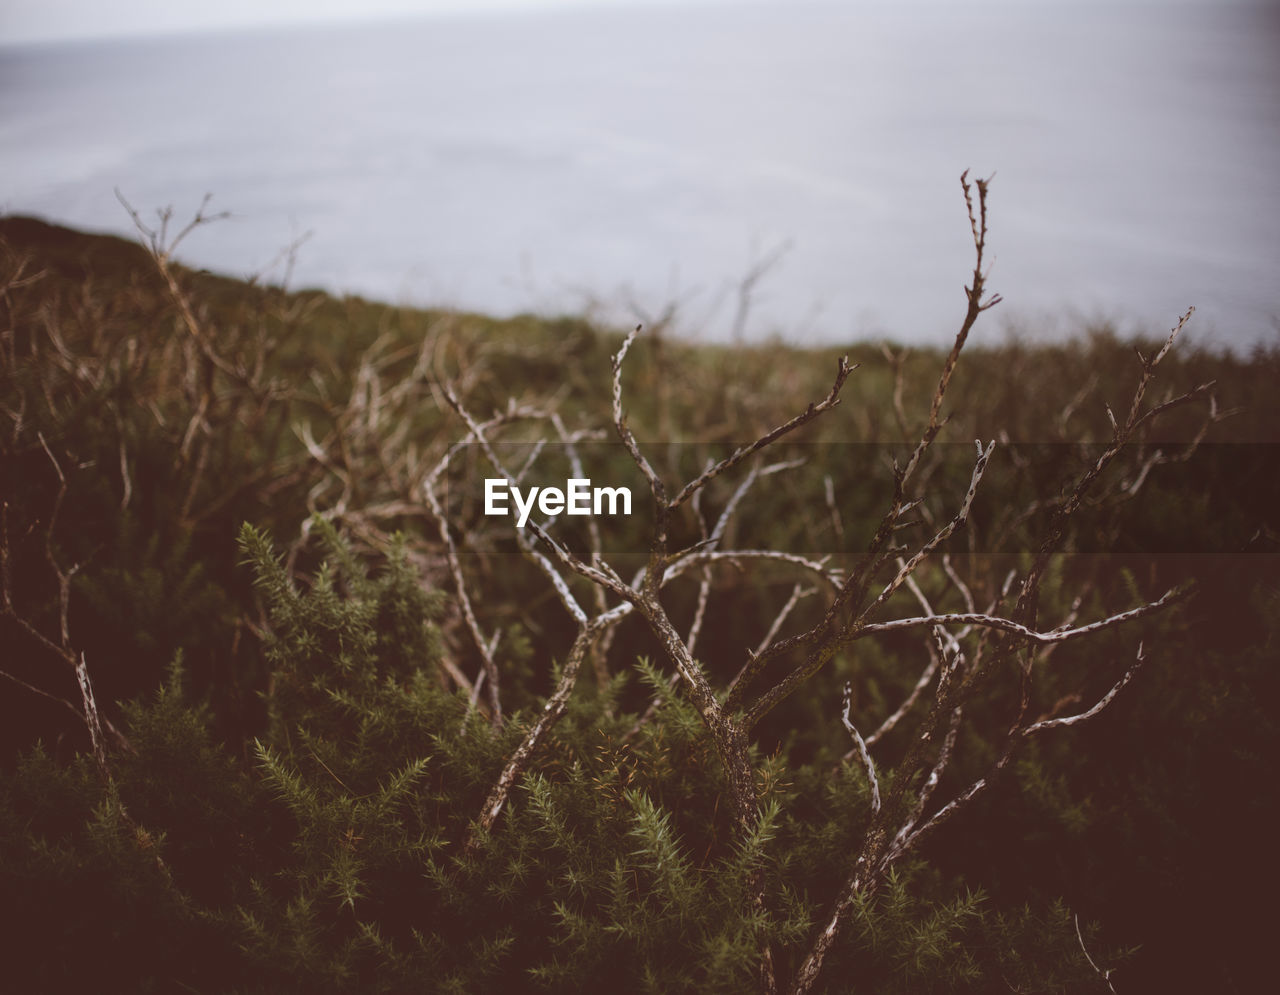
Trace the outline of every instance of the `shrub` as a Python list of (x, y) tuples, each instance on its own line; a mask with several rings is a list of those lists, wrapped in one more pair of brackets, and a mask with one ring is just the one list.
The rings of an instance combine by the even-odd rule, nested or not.
[[(1208, 755), (1247, 784), (1274, 752), (1275, 721), (1240, 704), (1232, 685), (1263, 680), (1275, 637), (1272, 559), (1215, 560), (1148, 553), (1270, 542), (1265, 458), (1227, 459), (1208, 447), (1224, 417), (1213, 392), (1169, 351), (1188, 314), (1165, 342), (1143, 348), (1126, 396), (1110, 378), (1094, 394), (1047, 376), (1025, 436), (1054, 450), (999, 441), (997, 427), (1024, 409), (1013, 378), (989, 398), (992, 358), (966, 379), (959, 355), (985, 310), (986, 183), (963, 180), (976, 256), (960, 332), (945, 356), (901, 356), (867, 375), (868, 402), (833, 429), (859, 376), (847, 358), (805, 406), (805, 354), (653, 348), (580, 325), (403, 315), (348, 301), (349, 333), (336, 334), (331, 302), (255, 287), (243, 299), (172, 264), (162, 232), (151, 242), (155, 282), (130, 282), (132, 309), (95, 308), (74, 334), (36, 318), (71, 306), (61, 283), (39, 308), (16, 261), (3, 299), (12, 312), (4, 390), (15, 456), (29, 469), (4, 506), (4, 620), (21, 649), (2, 676), (75, 721), (80, 751), (26, 750), (0, 781), (4, 893), (42, 896), (8, 936), (17, 982), (35, 990), (82, 984), (105, 973), (124, 987), (262, 991), (581, 990), (609, 982), (619, 991), (875, 991), (1100, 990), (1142, 961), (1129, 950), (1160, 898), (1107, 923), (1120, 868), (1141, 893), (1194, 852), (1184, 780), (1203, 786)], [(536, 517), (524, 529), (482, 515), (475, 483), (486, 474), (520, 483), (588, 476), (635, 483), (637, 515), (610, 523)], [(338, 359), (304, 379), (279, 332), (314, 328)], [(568, 372), (530, 361), (528, 334), (572, 340)], [(1212, 467), (1206, 502), (1176, 469)], [(1146, 397), (1158, 367), (1177, 387), (1155, 403)], [(950, 444), (956, 426), (997, 441)], [(973, 410), (948, 424), (946, 407), (958, 397)], [(712, 376), (731, 366), (760, 390)], [(1227, 598), (1226, 571), (1254, 595)], [(1192, 877), (1195, 896), (1219, 886), (1210, 874)], [(1231, 383), (1266, 377), (1264, 357)], [(1209, 748), (1229, 723), (1234, 748)], [(847, 445), (850, 421), (870, 445)], [(1150, 846), (1149, 871), (1127, 869)], [(1128, 685), (1158, 681), (1159, 699)]]

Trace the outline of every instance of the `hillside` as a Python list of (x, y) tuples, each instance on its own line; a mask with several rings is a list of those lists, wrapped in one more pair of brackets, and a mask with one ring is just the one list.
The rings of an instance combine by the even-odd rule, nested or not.
[[(741, 991), (771, 971), (781, 987), (821, 991), (1106, 991), (1174, 990), (1251, 991), (1266, 962), (1269, 924), (1254, 917), (1277, 881), (1268, 815), (1275, 807), (1280, 596), (1280, 351), (1234, 357), (1087, 329), (1063, 345), (965, 349), (958, 355), (863, 342), (839, 350), (688, 345), (661, 327), (632, 338), (574, 317), (496, 319), (255, 285), (185, 268), (168, 258), (169, 231), (151, 247), (14, 217), (0, 219), (0, 457), (3, 461), (4, 614), (0, 618), (0, 862), (10, 976), (21, 990), (54, 990), (102, 976), (139, 991), (574, 990), (616, 975), (618, 991)], [(484, 513), (483, 482), (498, 464), (539, 487), (582, 476), (633, 491), (632, 515), (561, 517), (538, 535)], [(833, 916), (840, 925), (806, 989), (805, 973)]]

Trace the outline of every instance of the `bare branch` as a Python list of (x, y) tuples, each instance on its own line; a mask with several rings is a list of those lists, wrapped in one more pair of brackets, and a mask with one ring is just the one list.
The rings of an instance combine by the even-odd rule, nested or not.
[(626, 423), (622, 405), (621, 369), (626, 356), (642, 327), (638, 324), (626, 337), (618, 352), (613, 358), (612, 403), (613, 419), (616, 431), (631, 457), (644, 475), (648, 482), (657, 507), (666, 508), (665, 487), (647, 460), (640, 451), (634, 437)]
[(859, 639), (875, 634), (923, 626), (963, 624), (995, 629), (1016, 635), (1035, 643), (1046, 644), (1062, 642), (1119, 625), (1153, 613), (1191, 594), (1191, 587), (1173, 588), (1157, 600), (1079, 627), (1041, 631), (1037, 631), (1010, 619), (981, 613), (956, 613), (899, 619), (863, 625), (853, 637)]
[(511, 791), (548, 732), (562, 716), (577, 679), (581, 664), (594, 637), (607, 622), (598, 619), (581, 626), (567, 657), (555, 692), (544, 704), (538, 720), (508, 759), (501, 774), (487, 798), (466, 847), (467, 852), (473, 852), (481, 834), (491, 830), (507, 801)]
[(800, 584), (796, 583), (787, 601), (771, 622), (770, 627), (755, 648), (753, 654), (758, 655), (768, 648), (780, 630), (786, 619), (801, 599), (815, 593), (815, 588), (803, 588)]
[(827, 473), (824, 477), (824, 494), (834, 533), (837, 540), (844, 540), (844, 530), (842, 520), (835, 499), (834, 484), (831, 475)]
[(972, 593), (968, 586), (959, 576), (955, 570), (948, 553), (942, 553), (941, 561), (944, 571), (960, 593), (968, 611), (975, 611), (975, 605)]
[(686, 553), (667, 567), (663, 574), (663, 584), (697, 565), (722, 561), (740, 563), (752, 560), (774, 561), (791, 564), (815, 575), (827, 585), (838, 591), (841, 583), (841, 575), (838, 571), (829, 569), (826, 565), (826, 558), (815, 560), (800, 555), (772, 549), (736, 549), (730, 550), (696, 549)]
[(737, 345), (741, 344), (751, 306), (751, 299), (757, 284), (793, 247), (793, 241), (787, 238), (753, 265), (738, 283), (737, 292), (737, 305), (732, 327), (732, 341)]
[(881, 806), (880, 790), (874, 762), (869, 753), (866, 742), (851, 721), (850, 715), (852, 700), (852, 683), (846, 682), (843, 690), (841, 719), (843, 724), (853, 739), (857, 753), (866, 774), (872, 794), (871, 805), (873, 815), (879, 813)]
[(805, 411), (760, 437), (752, 443), (741, 447), (732, 454), (705, 471), (685, 486), (670, 503), (671, 510), (677, 508), (713, 479), (797, 428), (807, 423), (839, 403), (839, 394), (850, 373), (858, 367), (849, 365), (847, 356), (839, 358), (836, 376), (828, 396), (817, 403), (810, 403)]
[(960, 354), (979, 315), (998, 304), (1002, 298), (997, 294), (984, 301), (986, 274), (983, 269), (987, 228), (986, 197), (991, 177), (974, 181), (979, 195), (979, 206), (976, 215), (967, 170), (961, 175), (961, 183), (968, 212), (975, 249), (975, 263), (970, 285), (964, 289), (968, 305), (966, 313), (951, 349), (945, 361), (931, 403), (928, 421), (920, 441), (900, 474), (899, 485), (905, 484), (936, 437), (942, 424), (938, 417)]
[[(751, 470), (735, 490), (722, 511), (708, 538), (713, 548), (722, 538), (729, 522), (743, 498), (758, 479), (803, 465), (804, 460), (793, 460), (773, 464), (763, 467), (753, 466)], [(703, 492), (699, 490), (694, 494), (695, 500)]]
[(1096, 703), (1084, 712), (1069, 716), (1041, 720), (1021, 730), (1020, 735), (1028, 737), (1038, 732), (1062, 726), (1069, 726), (1093, 718), (1105, 709), (1134, 677), (1144, 661), (1143, 644), (1139, 643), (1135, 661), (1118, 682)]
[(905, 846), (911, 831), (923, 814), (949, 763), (953, 752), (963, 712), (962, 706), (956, 706), (951, 713), (948, 729), (937, 758), (922, 784), (911, 812), (903, 822), (896, 835), (890, 849), (890, 854), (894, 853), (896, 848)]
[(1021, 741), (1039, 732), (1088, 720), (1101, 712), (1132, 679), (1144, 660), (1143, 649), (1140, 643), (1135, 662), (1118, 682), (1091, 708), (1080, 714), (1064, 718), (1044, 720), (1025, 727), (1016, 727), (1010, 731), (1001, 755), (984, 776), (975, 781), (960, 795), (937, 812), (925, 823), (896, 842), (887, 859), (896, 859), (912, 848), (925, 836), (935, 831), (988, 789), (998, 775), (1008, 764)]
[(992, 440), (984, 450), (980, 442), (975, 442), (978, 455), (966, 494), (956, 515), (908, 561), (901, 566), (898, 572), (881, 593), (859, 617), (865, 617), (886, 601), (929, 554), (967, 522), (970, 509), (996, 443)]
[(770, 646), (791, 612), (802, 598), (817, 592), (814, 588), (806, 589), (797, 581), (787, 601), (773, 619), (768, 630), (754, 649), (749, 651), (748, 659), (727, 686), (727, 690), (731, 692), (749, 671), (753, 662)]
[[(491, 650), (492, 644), (486, 640), (480, 629), (471, 601), (447, 518), (432, 487), (429, 483), (424, 488), (424, 494), (431, 509), (437, 520), (440, 537), (445, 546), (447, 560), (454, 587), (467, 629), (481, 657), (489, 688), (490, 722), (495, 728), (502, 725), (502, 712), (498, 669)], [(473, 695), (478, 692), (480, 685), (478, 680), (473, 686)]]
[[(967, 629), (953, 636), (939, 625), (930, 628), (935, 638), (933, 642), (926, 640), (930, 656), (930, 660), (912, 690), (896, 711), (886, 718), (881, 724), (867, 739), (867, 745), (873, 745), (894, 728), (916, 703), (933, 678), (946, 655), (948, 648), (955, 654), (961, 652), (958, 641)], [(926, 613), (933, 615), (933, 609), (913, 577), (909, 575), (906, 582)], [(852, 750), (845, 755), (844, 760), (852, 759)]]
[(86, 721), (85, 714), (81, 708), (77, 708), (70, 700), (60, 697), (33, 685), (6, 671), (0, 669), (0, 676), (37, 695), (48, 699), (66, 708), (80, 721)]
[(95, 761), (104, 781), (111, 781), (110, 771), (107, 763), (102, 724), (83, 652), (76, 665), (76, 675), (81, 692), (86, 723), (90, 735)]
[(1112, 971), (1109, 969), (1104, 971), (1096, 964), (1086, 948), (1079, 921), (1078, 913), (1074, 915), (1074, 922), (1080, 946), (1089, 964), (1093, 969), (1105, 982), (1112, 993), (1116, 992), (1113, 984), (1111, 983), (1110, 978)]
[[(795, 648), (808, 643), (816, 643), (817, 647), (804, 661), (758, 699), (747, 711), (746, 723), (749, 729), (829, 661), (840, 646), (864, 636), (868, 627), (864, 620), (873, 610), (882, 605), (916, 568), (922, 560), (966, 521), (971, 505), (995, 444), (991, 442), (984, 451), (979, 441), (976, 445), (978, 456), (967, 493), (956, 516), (903, 565), (877, 598), (855, 616), (833, 631), (841, 606), (853, 596), (855, 581), (866, 574), (856, 574), (845, 581), (822, 623), (808, 632), (773, 646), (772, 652)], [(758, 673), (767, 663), (766, 655), (752, 661), (752, 673)], [(881, 527), (880, 534), (887, 534), (887, 516)], [(903, 510), (895, 499), (895, 515)], [(731, 695), (730, 704), (737, 705), (738, 698)], [(745, 680), (736, 691), (747, 687)], [(873, 545), (880, 541), (879, 534)]]
[(709, 565), (705, 565), (702, 569), (694, 615), (686, 641), (686, 648), (690, 656), (694, 656), (698, 639), (704, 619), (710, 591), (712, 578), (712, 573)]
[(916, 703), (937, 672), (942, 658), (936, 651), (931, 656), (930, 662), (922, 672), (911, 692), (895, 712), (886, 718), (876, 730), (867, 737), (867, 745), (873, 745), (894, 728)]

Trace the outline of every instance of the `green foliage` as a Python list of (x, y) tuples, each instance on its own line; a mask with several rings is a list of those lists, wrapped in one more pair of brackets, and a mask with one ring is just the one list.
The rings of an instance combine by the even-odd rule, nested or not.
[[(745, 991), (754, 985), (762, 944), (789, 978), (828, 917), (871, 816), (864, 771), (839, 759), (850, 745), (837, 711), (843, 681), (855, 680), (854, 723), (869, 731), (908, 694), (927, 658), (914, 633), (858, 642), (757, 727), (751, 757), (762, 806), (757, 825), (740, 835), (713, 742), (640, 624), (620, 625), (607, 672), (583, 677), (489, 833), (475, 832), (482, 804), (556, 682), (573, 631), (544, 585), (470, 507), (450, 507), (478, 608), (496, 631), (507, 723), (499, 730), (441, 675), (444, 661), (475, 674), (479, 660), (459, 622), (431, 525), (378, 490), (383, 454), (351, 418), (381, 390), (410, 398), (380, 429), (437, 455), (459, 434), (430, 392), (440, 369), (464, 371), (474, 412), (555, 398), (567, 425), (596, 425), (618, 336), (581, 321), (443, 316), (243, 285), (174, 268), (223, 364), (201, 352), (147, 258), (116, 243), (4, 218), (0, 234), (45, 274), (0, 293), (5, 508), (15, 613), (56, 644), (66, 606), (72, 646), (86, 653), (104, 712), (124, 729), (129, 749), (111, 739), (107, 780), (69, 711), (7, 683), (0, 791), (0, 897), (7, 984), (31, 992), (112, 984), (123, 991)], [(1275, 351), (1242, 358), (1177, 350), (1161, 368), (1161, 385), (1182, 391), (1212, 378), (1245, 416), (1212, 426), (1206, 444), (1188, 466), (1157, 464), (1136, 502), (1089, 506), (1064, 545), (1091, 554), (1054, 559), (1041, 592), (1041, 620), (1100, 618), (1191, 578), (1202, 591), (1187, 613), (1061, 646), (1036, 676), (1031, 715), (1098, 698), (1147, 639), (1147, 667), (1102, 718), (1037, 740), (988, 795), (863, 900), (829, 958), (818, 988), (832, 992), (1090, 991), (1105, 987), (1080, 950), (1075, 912), (1088, 950), (1124, 990), (1244, 990), (1268, 943), (1247, 912), (1264, 898), (1277, 733), (1276, 481), (1265, 455), (1278, 426)], [(969, 354), (948, 397), (955, 453), (929, 467), (935, 521), (951, 514), (971, 471), (971, 439), (1009, 433), (1032, 446), (993, 463), (952, 559), (980, 606), (995, 600), (1009, 568), (1024, 570), (1063, 483), (1109, 437), (1103, 399), (1120, 411), (1133, 374), (1132, 344), (1101, 333), (1058, 347), (1006, 346)], [(652, 458), (667, 478), (685, 477), (829, 389), (830, 358), (774, 345), (728, 351), (653, 338), (638, 341), (626, 373), (630, 423)], [(820, 472), (761, 479), (733, 522), (739, 542), (841, 555), (864, 544), (889, 487), (884, 466), (919, 426), (897, 424), (894, 367), (871, 344), (851, 350), (860, 369), (835, 418), (816, 422), (795, 452)], [(697, 650), (706, 671), (724, 688), (794, 582), (768, 569), (716, 585)], [(1018, 702), (1017, 674), (998, 674), (971, 702), (937, 801), (986, 772)], [(8, 616), (0, 620), (6, 672), (78, 704), (78, 690), (39, 641)], [(901, 359), (902, 394), (928, 397), (940, 358), (926, 349)], [(876, 747), (886, 796), (922, 704)], [(915, 576), (937, 610), (965, 610), (956, 586), (931, 562)], [(302, 443), (304, 430), (347, 446), (349, 488)], [(1191, 406), (1174, 410), (1158, 441), (1173, 453), (1201, 427)], [(585, 456), (601, 480), (636, 473), (615, 445)], [(674, 619), (692, 618), (698, 580), (686, 576), (663, 594)], [(712, 521), (739, 483), (726, 477), (706, 490), (704, 511)], [(621, 550), (643, 547), (643, 514), (611, 536)], [(798, 603), (788, 631), (815, 623), (825, 608), (816, 597)], [(60, 605), (55, 565), (76, 566), (68, 605)], [(842, 538), (824, 499), (823, 474), (840, 498)], [(697, 540), (696, 520), (674, 519), (673, 538)], [(905, 588), (885, 610), (918, 611)], [(1120, 457), (1119, 477), (1140, 468), (1137, 450)], [(1010, 518), (1033, 497), (1047, 502), (1023, 521)], [(1095, 394), (1064, 414), (1096, 371)], [(764, 912), (748, 899), (762, 880)], [(425, 341), (433, 363), (413, 365)]]
[[(754, 832), (734, 841), (724, 821), (724, 788), (701, 729), (652, 664), (637, 662), (643, 681), (668, 696), (657, 717), (627, 741), (634, 714), (603, 721), (601, 708), (578, 706), (557, 729), (557, 742), (527, 779), (497, 828), (468, 856), (460, 845), (514, 734), (463, 721), (468, 706), (434, 679), (440, 598), (422, 592), (404, 556), (392, 552), (377, 575), (368, 574), (335, 534), (316, 523), (332, 555), (301, 589), (286, 575), (266, 535), (246, 526), (240, 540), (269, 610), (274, 671), (271, 730), (244, 767), (210, 739), (208, 707), (187, 703), (177, 663), (161, 689), (124, 709), (133, 753), (113, 757), (114, 780), (104, 785), (85, 760), (64, 768), (37, 749), (4, 784), (4, 876), (10, 896), (33, 887), (68, 904), (62, 926), (40, 917), (30, 927), (55, 932), (71, 947), (100, 948), (105, 928), (118, 949), (140, 951), (161, 940), (167, 949), (204, 952), (188, 964), (139, 956), (128, 974), (140, 988), (174, 981), (276, 991), (371, 991), (580, 990), (607, 977), (614, 991), (735, 993), (751, 985), (762, 937), (782, 951), (801, 952), (829, 888), (823, 883), (865, 813), (865, 788), (848, 775), (830, 781), (814, 766), (800, 768), (786, 787), (777, 758), (758, 764), (767, 799)], [(896, 881), (860, 914), (854, 976), (907, 990), (954, 990), (958, 980), (980, 984), (996, 965), (1027, 951), (1004, 943), (999, 914), (933, 880), (922, 893)], [(20, 976), (55, 988), (96, 967), (82, 959), (42, 960)], [(769, 917), (750, 909), (750, 880), (762, 873), (768, 881)], [(802, 811), (829, 808), (818, 826), (783, 817), (782, 797)], [(1060, 964), (1062, 978), (1080, 977), (1078, 958)]]

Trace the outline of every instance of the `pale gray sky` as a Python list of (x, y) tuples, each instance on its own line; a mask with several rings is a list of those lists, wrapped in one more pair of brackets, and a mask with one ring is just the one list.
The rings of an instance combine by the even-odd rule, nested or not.
[[(359, 30), (291, 31), (288, 25), (355, 14), (341, 0), (110, 0), (0, 0), (0, 38), (188, 31), (149, 45), (72, 45), (0, 50), (0, 212), (30, 213), (87, 230), (130, 232), (113, 187), (146, 211), (168, 204), (189, 212), (209, 190), (235, 218), (184, 244), (185, 262), (227, 273), (255, 272), (302, 232), (316, 232), (299, 257), (299, 284), (400, 302), (498, 312), (569, 313), (588, 306), (651, 307), (686, 299), (708, 312), (775, 248), (791, 245), (752, 310), (760, 326), (799, 334), (890, 333), (915, 340), (950, 324), (954, 273), (964, 268), (966, 227), (951, 228), (959, 169), (998, 173), (1002, 314), (1061, 329), (1043, 316), (1086, 313), (1156, 329), (1194, 300), (1198, 326), (1220, 328), (1241, 343), (1275, 334), (1280, 159), (1279, 20), (1217, 10), (1253, 0), (833, 0), (809, 6), (790, 0), (629, 0), (652, 17), (624, 14), (625, 0), (363, 0), (362, 12), (443, 14), (438, 22)], [(270, 22), (286, 27), (230, 45), (202, 39), (203, 29)]]
[[(0, 44), (48, 40), (169, 33), (250, 26), (366, 19), (393, 16), (512, 11), (564, 7), (652, 6), (671, 3), (675, 0), (215, 0), (117, 0), (108, 4), (98, 0), (0, 0)], [(694, 0), (700, 3), (731, 3), (735, 0)]]
[[(523, 11), (554, 8), (621, 7), (759, 3), (784, 3), (788, 0), (213, 0), (87, 0), (0, 0), (0, 44), (122, 36), (151, 35), (279, 24), (302, 24), (419, 15)], [(846, 0), (850, 2), (913, 3), (923, 0)], [(1063, 3), (1071, 0), (1006, 0), (1017, 3)], [(1136, 0), (1149, 3), (1181, 2), (1185, 0)]]

